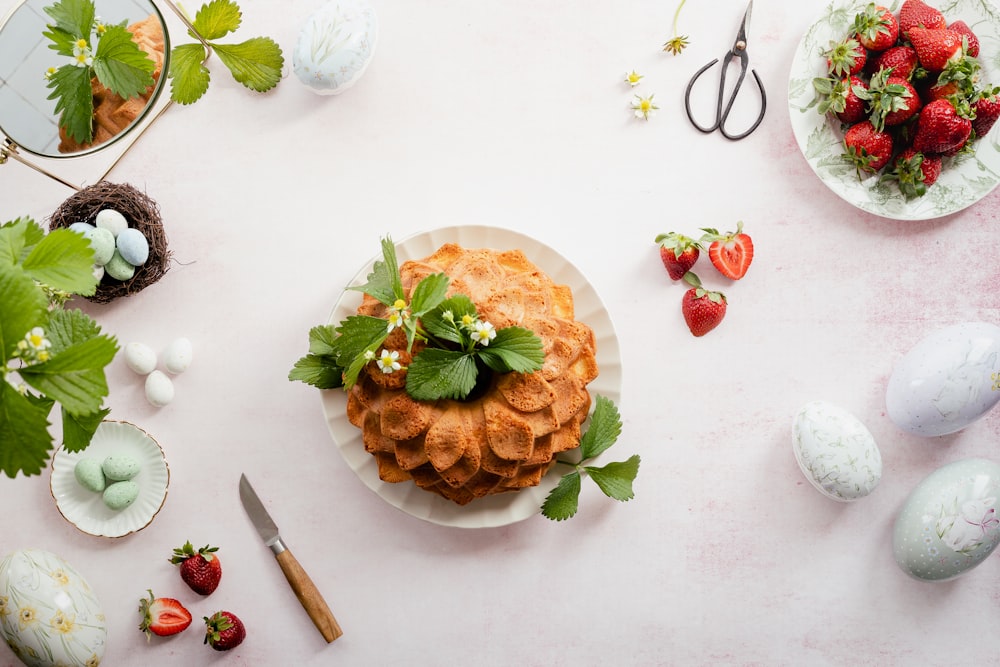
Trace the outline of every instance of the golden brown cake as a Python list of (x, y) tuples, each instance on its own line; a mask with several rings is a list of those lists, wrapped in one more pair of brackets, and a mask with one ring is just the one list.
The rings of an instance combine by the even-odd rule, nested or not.
[(94, 77), (91, 82), (94, 108), (94, 135), (91, 143), (80, 143), (68, 135), (64, 129), (60, 127), (60, 143), (57, 149), (63, 153), (76, 152), (106, 142), (130, 126), (145, 108), (162, 73), (164, 58), (164, 37), (160, 20), (157, 16), (151, 15), (142, 21), (130, 25), (128, 29), (132, 34), (132, 40), (154, 61), (155, 65), (152, 75), (154, 83), (139, 96), (126, 100), (107, 89)]
[[(348, 396), (347, 414), (350, 422), (362, 430), (365, 449), (376, 458), (380, 478), (388, 483), (412, 480), (420, 487), (462, 505), (481, 497), (537, 485), (559, 453), (577, 447), (591, 400), (586, 386), (598, 376), (595, 336), (588, 326), (574, 320), (573, 297), (567, 285), (557, 285), (518, 250), (467, 249), (447, 243), (426, 259), (404, 262), (399, 269), (407, 296), (424, 276), (444, 271), (451, 279), (448, 295), (465, 294), (475, 303), (479, 316), (499, 328), (517, 325), (534, 331), (542, 341), (545, 358), (542, 370), (529, 374), (491, 374), (485, 387), (464, 400), (414, 401), (404, 390), (406, 371), (384, 374), (373, 361), (363, 370)], [(399, 351), (403, 368), (410, 362), (404, 333), (397, 328), (384, 343), (386, 349)], [(357, 313), (384, 318), (389, 314), (386, 306), (366, 294)], [(422, 347), (416, 342), (412, 351), (416, 355)]]

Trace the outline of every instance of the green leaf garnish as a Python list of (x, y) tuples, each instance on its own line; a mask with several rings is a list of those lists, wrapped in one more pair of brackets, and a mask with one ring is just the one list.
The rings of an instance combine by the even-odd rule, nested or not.
[(43, 7), (44, 11), (52, 18), (55, 23), (54, 27), (77, 38), (90, 35), (91, 30), (95, 17), (95, 11), (94, 3), (90, 0), (61, 0), (51, 6)]
[(238, 44), (229, 45), (215, 44), (213, 46), (215, 52), (230, 71), (234, 79), (246, 87), (257, 92), (265, 92), (275, 87), (281, 79), (281, 71), (284, 61), (280, 48), (272, 39), (265, 37), (255, 37)]
[(602, 396), (597, 396), (595, 400), (595, 407), (588, 430), (581, 438), (580, 444), (581, 456), (585, 459), (590, 459), (598, 456), (615, 443), (621, 432), (622, 426), (619, 412), (612, 401)]
[(72, 414), (62, 407), (63, 445), (68, 452), (78, 452), (86, 449), (100, 424), (111, 410), (106, 408), (87, 415)]
[(410, 307), (413, 317), (420, 317), (425, 313), (436, 308), (444, 299), (451, 279), (445, 273), (437, 273), (427, 276), (419, 282), (413, 291)]
[(171, 52), (171, 62), (168, 76), (171, 82), (171, 98), (174, 102), (186, 105), (196, 102), (207, 91), (210, 81), (210, 72), (203, 63), (206, 57), (204, 46), (199, 43), (181, 45), (174, 48)]
[[(460, 344), (464, 343), (464, 338), (455, 323), (461, 321), (463, 317), (467, 315), (473, 318), (477, 318), (477, 312), (475, 306), (467, 296), (459, 294), (451, 297), (441, 302), (438, 307), (423, 315), (421, 319), (423, 326), (429, 336), (444, 341)], [(451, 313), (451, 319), (443, 318), (446, 312)]]
[(427, 348), (414, 358), (409, 367), (406, 382), (407, 393), (415, 400), (461, 399), (467, 396), (476, 384), (477, 371), (474, 356), (460, 351)]
[(337, 364), (335, 357), (312, 354), (308, 354), (297, 361), (288, 376), (289, 380), (296, 381), (301, 381), (321, 389), (330, 389), (343, 387), (343, 379), (344, 369)]
[(52, 438), (47, 429), (49, 424), (47, 417), (49, 410), (42, 402), (33, 401), (28, 397), (21, 394), (7, 382), (0, 383), (0, 468), (9, 478), (14, 478), (19, 471), (27, 475), (39, 474), (45, 465), (49, 452), (52, 448)]
[(71, 138), (80, 143), (89, 143), (93, 138), (93, 116), (94, 110), (90, 69), (67, 64), (59, 67), (49, 80), (48, 87), (53, 90), (46, 99), (56, 100), (55, 113), (59, 115), (59, 124)]
[(479, 357), (493, 370), (497, 372), (514, 372), (525, 373), (540, 370), (545, 359), (541, 341), (535, 333), (530, 330), (520, 327), (506, 327), (497, 331), (496, 337), (488, 346), (479, 350)]
[(374, 298), (384, 305), (391, 306), (398, 299), (404, 299), (405, 295), (402, 286), (394, 246), (387, 236), (382, 242), (383, 259), (374, 262), (372, 270), (368, 275), (366, 284), (358, 286), (351, 286), (346, 289), (363, 292)]
[(34, 279), (55, 289), (83, 295), (93, 295), (96, 289), (97, 280), (93, 273), (93, 251), (87, 239), (80, 234), (68, 229), (55, 229), (39, 241), (24, 259), (22, 265), (25, 272)]
[(578, 512), (579, 495), (581, 490), (581, 475), (577, 470), (563, 476), (556, 487), (548, 494), (542, 506), (542, 512), (545, 517), (556, 521), (560, 521), (571, 518)]
[(584, 467), (588, 474), (606, 495), (618, 501), (626, 501), (632, 499), (634, 495), (632, 484), (637, 474), (640, 462), (640, 455), (634, 455), (623, 462), (613, 462), (601, 467)]
[(128, 99), (138, 96), (155, 83), (152, 74), (156, 64), (132, 39), (132, 35), (126, 28), (119, 26), (107, 26), (98, 43), (93, 66), (95, 73), (102, 85), (124, 99)]
[(229, 0), (213, 0), (199, 8), (192, 25), (205, 40), (215, 40), (237, 30), (241, 24), (242, 18), (240, 9), (236, 3)]

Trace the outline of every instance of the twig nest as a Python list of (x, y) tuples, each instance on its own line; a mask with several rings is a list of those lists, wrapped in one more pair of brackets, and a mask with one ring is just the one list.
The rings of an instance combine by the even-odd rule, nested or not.
[[(129, 296), (158, 281), (168, 270), (171, 255), (156, 202), (130, 185), (103, 181), (80, 191), (64, 201), (49, 219), (49, 229), (69, 228), (78, 223), (86, 223), (99, 230), (108, 229), (115, 237), (128, 239), (133, 260), (144, 254), (146, 261), (134, 264), (123, 257), (126, 253), (115, 251), (99, 282), (95, 294), (85, 298), (98, 303), (108, 303), (120, 297)], [(148, 248), (143, 248), (143, 243), (135, 243), (137, 234), (141, 234)], [(127, 227), (120, 226), (123, 219)], [(79, 224), (73, 229), (82, 230)]]

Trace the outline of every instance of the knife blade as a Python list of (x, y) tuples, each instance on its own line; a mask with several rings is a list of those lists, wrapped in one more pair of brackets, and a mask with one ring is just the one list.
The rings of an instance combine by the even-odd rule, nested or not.
[(343, 634), (337, 621), (320, 592), (294, 556), (281, 539), (278, 528), (251, 485), (245, 474), (241, 474), (239, 489), (240, 498), (246, 512), (265, 545), (270, 548), (293, 591), (314, 624), (328, 643), (332, 642)]

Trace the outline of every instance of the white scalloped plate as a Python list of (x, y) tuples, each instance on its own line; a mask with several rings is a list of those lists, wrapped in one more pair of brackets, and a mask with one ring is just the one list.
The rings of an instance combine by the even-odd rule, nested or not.
[[(977, 142), (975, 154), (946, 159), (943, 171), (937, 182), (921, 197), (907, 200), (893, 184), (880, 184), (876, 175), (859, 180), (854, 169), (841, 158), (843, 134), (837, 121), (808, 106), (814, 97), (812, 78), (824, 75), (824, 60), (819, 52), (833, 40), (840, 40), (848, 33), (853, 17), (867, 5), (870, 0), (836, 0), (826, 6), (801, 39), (793, 58), (788, 85), (788, 100), (791, 125), (801, 152), (820, 180), (838, 196), (860, 209), (883, 217), (902, 220), (927, 220), (955, 213), (977, 202), (992, 191), (1000, 181), (1000, 129), (994, 129)], [(1000, 84), (1000, 14), (979, 0), (951, 0), (946, 7), (937, 4), (949, 22), (962, 19), (974, 30), (981, 43), (979, 59), (982, 79), (994, 85)], [(898, 12), (898, 1), (885, 6)]]
[[(348, 464), (365, 484), (387, 502), (412, 516), (440, 525), (467, 528), (497, 527), (512, 524), (537, 514), (546, 497), (559, 481), (560, 473), (555, 469), (545, 476), (540, 485), (516, 492), (487, 496), (461, 506), (422, 489), (410, 482), (387, 483), (380, 480), (374, 457), (365, 451), (360, 430), (353, 426), (346, 417), (346, 394), (338, 389), (321, 392), (323, 408), (333, 440)], [(445, 243), (456, 243), (466, 248), (519, 249), (555, 282), (568, 285), (573, 291), (575, 318), (593, 328), (597, 343), (596, 359), (601, 373), (588, 387), (591, 395), (603, 395), (618, 404), (621, 391), (621, 358), (617, 337), (610, 316), (597, 293), (579, 270), (555, 250), (525, 235), (506, 229), (484, 226), (459, 226), (442, 228), (418, 234), (396, 243), (397, 257), (400, 263), (429, 256)], [(356, 291), (345, 291), (334, 307), (328, 322), (335, 324), (355, 313), (363, 295)], [(363, 285), (374, 263), (375, 257), (358, 271), (349, 285)]]
[[(118, 538), (141, 530), (150, 524), (165, 502), (169, 483), (169, 469), (161, 447), (146, 431), (128, 422), (107, 420), (100, 424), (89, 446), (81, 452), (68, 452), (61, 447), (53, 458), (51, 467), (50, 490), (59, 511), (64, 518), (84, 533), (103, 537)], [(140, 466), (140, 471), (133, 479), (139, 487), (139, 495), (132, 505), (120, 511), (112, 510), (104, 504), (101, 494), (87, 490), (76, 481), (74, 470), (77, 462), (85, 457), (102, 461), (108, 455), (126, 454), (136, 459)]]

